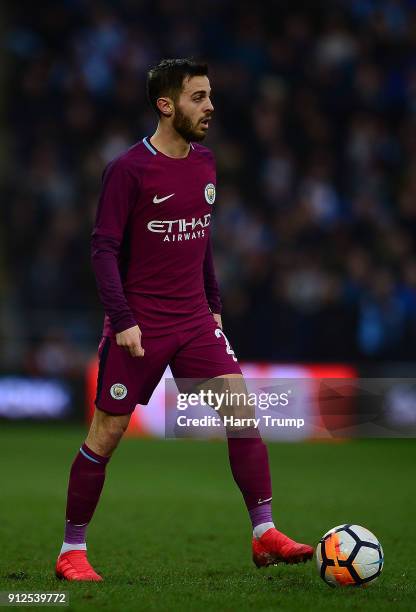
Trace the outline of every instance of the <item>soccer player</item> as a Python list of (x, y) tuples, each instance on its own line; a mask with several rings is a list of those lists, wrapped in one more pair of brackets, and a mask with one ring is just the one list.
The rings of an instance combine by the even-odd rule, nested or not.
[[(148, 73), (147, 86), (149, 102), (158, 115), (158, 126), (153, 136), (144, 138), (110, 163), (105, 170), (92, 241), (92, 263), (105, 313), (103, 336), (99, 346), (99, 368), (95, 411), (89, 432), (72, 465), (69, 479), (64, 540), (56, 565), (56, 576), (67, 580), (98, 581), (102, 580), (89, 563), (86, 552), (86, 531), (95, 511), (104, 483), (106, 467), (126, 428), (136, 404), (147, 404), (168, 363), (175, 379), (192, 379), (196, 381), (220, 381), (223, 389), (246, 389), (237, 359), (221, 327), (221, 303), (214, 269), (210, 233), (210, 224), (215, 200), (216, 178), (215, 162), (212, 152), (199, 143), (205, 138), (214, 112), (207, 65), (186, 59), (163, 60)], [(271, 506), (272, 494), (267, 450), (257, 429), (245, 436), (243, 430), (227, 437), (231, 471), (245, 501), (253, 525), (252, 558), (258, 567), (280, 562), (297, 563), (312, 558), (313, 547), (295, 542), (274, 528)]]

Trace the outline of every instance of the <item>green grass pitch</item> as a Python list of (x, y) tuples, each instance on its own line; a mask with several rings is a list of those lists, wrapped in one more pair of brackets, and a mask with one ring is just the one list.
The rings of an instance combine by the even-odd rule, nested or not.
[(0, 483), (0, 591), (68, 591), (72, 610), (118, 611), (135, 610), (204, 610), (238, 611), (247, 610), (416, 610), (416, 527), (415, 440), (373, 440), (336, 443), (269, 444), (274, 487), (274, 517), (279, 528), (300, 541), (316, 544), (325, 531), (342, 522), (354, 522), (366, 526), (378, 536), (384, 548), (386, 562), (383, 574), (375, 584), (365, 589), (330, 589), (318, 576), (314, 562), (298, 566), (282, 566), (257, 570), (251, 562), (250, 527), (243, 501), (229, 471), (225, 442), (124, 440), (110, 463), (104, 493), (89, 531), (89, 559), (106, 580), (100, 584), (71, 584), (58, 582), (54, 576), (54, 561), (61, 544), (68, 469), (85, 432), (73, 426), (55, 426), (8, 424), (0, 425), (1, 472)]

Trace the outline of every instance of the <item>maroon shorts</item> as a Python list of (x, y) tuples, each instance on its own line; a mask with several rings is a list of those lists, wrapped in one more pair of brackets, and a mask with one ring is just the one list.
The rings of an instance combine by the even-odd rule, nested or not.
[(132, 412), (137, 404), (144, 405), (148, 403), (168, 364), (175, 379), (193, 379), (201, 381), (228, 374), (242, 374), (233, 351), (225, 335), (215, 322), (211, 314), (204, 323), (185, 331), (178, 331), (161, 336), (142, 335), (142, 345), (145, 351), (144, 357), (132, 357), (127, 350), (117, 345), (115, 337), (102, 337), (99, 348), (99, 368), (97, 384), (96, 406), (103, 411), (113, 414), (127, 414)]

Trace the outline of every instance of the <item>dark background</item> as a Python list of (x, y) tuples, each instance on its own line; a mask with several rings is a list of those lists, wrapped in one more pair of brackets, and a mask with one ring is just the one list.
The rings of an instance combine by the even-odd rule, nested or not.
[(146, 71), (163, 57), (194, 56), (209, 61), (215, 114), (206, 143), (217, 155), (218, 186), (214, 225), (216, 265), (223, 296), (225, 329), (240, 360), (384, 362), (404, 362), (416, 358), (416, 1), (412, 0), (289, 2), (238, 2), (231, 0), (157, 0), (104, 2), (67, 0), (59, 2), (9, 2), (2, 10), (3, 55), (1, 123), (0, 298), (1, 369), (53, 375), (80, 374), (99, 341), (103, 316), (89, 262), (89, 240), (104, 166), (110, 159), (155, 129), (156, 119), (145, 98)]

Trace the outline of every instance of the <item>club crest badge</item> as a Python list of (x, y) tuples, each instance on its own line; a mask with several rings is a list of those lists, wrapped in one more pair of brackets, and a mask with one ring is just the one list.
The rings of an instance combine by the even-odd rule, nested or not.
[(117, 384), (113, 384), (110, 390), (110, 393), (113, 398), (113, 399), (120, 400), (124, 399), (127, 395), (127, 390), (126, 386), (120, 383), (115, 383)]
[(216, 195), (216, 189), (214, 184), (212, 183), (208, 183), (205, 187), (205, 198), (207, 203), (211, 205), (214, 203)]

